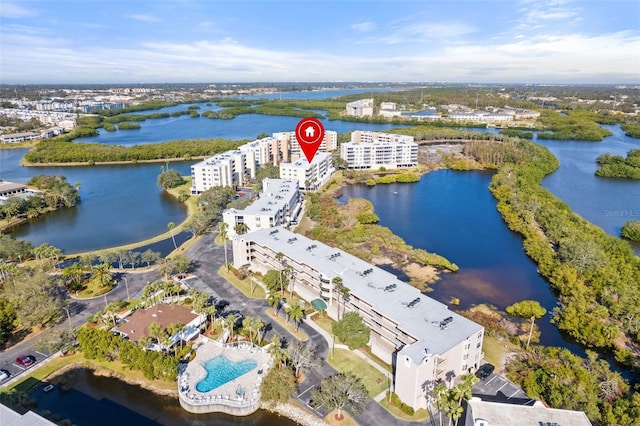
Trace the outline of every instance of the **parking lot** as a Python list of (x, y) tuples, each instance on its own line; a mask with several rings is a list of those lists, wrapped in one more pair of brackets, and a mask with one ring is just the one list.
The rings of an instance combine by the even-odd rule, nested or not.
[[(33, 368), (41, 362), (48, 358), (50, 354), (35, 350), (23, 355), (28, 355), (32, 357), (33, 361), (34, 362), (27, 366), (19, 364), (15, 358), (10, 361), (4, 361), (0, 366), (0, 370), (9, 374), (9, 376), (1, 380), (0, 381), (0, 386), (4, 385), (14, 378), (19, 375), (26, 370)], [(24, 354), (20, 354), (21, 356)]]
[(473, 388), (473, 395), (478, 396), (487, 401), (505, 402), (521, 404), (525, 404), (533, 400), (526, 395), (523, 390), (507, 379), (499, 375), (493, 373), (485, 379), (477, 383)]

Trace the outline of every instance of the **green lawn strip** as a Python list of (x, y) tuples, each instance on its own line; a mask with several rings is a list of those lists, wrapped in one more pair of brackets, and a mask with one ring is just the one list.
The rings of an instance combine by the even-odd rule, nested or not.
[(388, 399), (386, 398), (379, 402), (380, 405), (390, 413), (390, 414), (399, 419), (404, 420), (415, 422), (423, 422), (430, 418), (429, 412), (425, 409), (421, 409), (417, 410), (413, 416), (409, 416), (409, 415), (403, 412), (397, 407), (389, 403)]
[(286, 315), (281, 309), (279, 315), (275, 318), (273, 309), (269, 308), (264, 311), (270, 316), (268, 317), (273, 320), (279, 324), (283, 327), (288, 331), (297, 339), (304, 342), (308, 340), (308, 336), (304, 331), (300, 330), (296, 332), (292, 322), (290, 320), (287, 324), (285, 317)]
[(390, 372), (390, 373), (394, 373), (391, 365), (387, 364), (371, 352), (371, 347), (367, 346), (358, 350), (362, 351), (369, 359), (370, 359), (384, 369)]
[(24, 392), (29, 392), (33, 387), (35, 385), (43, 381), (54, 372), (69, 364), (82, 360), (84, 359), (80, 353), (75, 353), (75, 354), (63, 357), (57, 357), (46, 364), (42, 366), (27, 372), (16, 382), (8, 386), (7, 390), (14, 389)]
[(344, 349), (336, 348), (333, 355), (329, 354), (327, 357), (327, 362), (340, 372), (350, 372), (361, 378), (369, 393), (372, 398), (378, 395), (388, 388), (389, 384), (386, 376), (357, 355), (351, 351)]
[[(221, 276), (244, 294), (246, 297), (254, 299), (266, 299), (266, 294), (263, 288), (257, 284), (253, 285), (252, 284), (249, 278), (247, 278), (244, 280), (240, 280), (236, 277), (229, 271), (228, 272), (224, 266), (219, 269), (218, 273)], [(253, 286), (253, 293), (251, 293), (251, 289)]]

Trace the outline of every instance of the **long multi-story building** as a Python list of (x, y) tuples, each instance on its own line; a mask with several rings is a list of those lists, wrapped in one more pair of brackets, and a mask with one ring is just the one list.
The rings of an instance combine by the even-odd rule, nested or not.
[[(272, 137), (283, 141), (287, 141), (290, 150), (292, 162), (302, 157), (302, 151), (295, 135), (295, 131), (290, 131), (288, 132), (283, 132), (273, 133)], [(325, 133), (324, 138), (319, 147), (317, 152), (329, 152), (334, 151), (337, 147), (337, 131), (326, 130)]]
[(286, 226), (296, 219), (301, 210), (302, 204), (297, 180), (277, 179), (268, 179), (263, 179), (263, 190), (258, 199), (244, 209), (228, 209), (223, 212), (223, 220), (228, 226), (228, 235), (232, 236), (237, 234), (236, 230), (238, 225), (244, 225), (244, 231), (249, 232), (279, 226)]
[(381, 167), (391, 169), (417, 166), (418, 160), (418, 146), (414, 141), (412, 136), (365, 131), (355, 131), (351, 133), (351, 142), (341, 144), (340, 157), (347, 162), (347, 167), (353, 169), (377, 169)]
[(288, 161), (290, 155), (289, 140), (284, 137), (278, 137), (279, 133), (274, 133), (272, 137), (268, 137), (249, 142), (239, 147), (238, 150), (245, 152), (253, 152), (256, 168), (270, 163), (277, 164), (283, 161)]
[(298, 181), (300, 189), (310, 190), (314, 190), (318, 188), (328, 181), (332, 174), (335, 170), (333, 166), (331, 154), (322, 152), (316, 153), (310, 164), (306, 158), (300, 158), (290, 163), (280, 163), (280, 179), (293, 179)]
[(373, 116), (374, 99), (370, 98), (368, 99), (362, 99), (352, 102), (346, 104), (346, 111), (347, 115), (360, 117)]
[[(233, 262), (236, 267), (247, 266), (254, 271), (265, 272), (271, 269), (282, 269), (285, 264), (291, 268), (293, 278), (290, 284), (299, 295), (308, 301), (320, 298), (328, 305), (327, 313), (337, 320), (340, 306), (344, 312), (357, 312), (371, 329), (370, 345), (373, 354), (393, 366), (395, 391), (402, 401), (415, 409), (427, 407), (424, 384), (448, 380), (452, 377), (474, 372), (481, 365), (484, 330), (482, 326), (448, 310), (447, 306), (428, 297), (415, 288), (401, 281), (394, 275), (345, 252), (279, 227), (233, 237)], [(333, 280), (339, 277), (348, 290), (348, 297), (344, 298)]]
[(191, 172), (192, 180), (191, 193), (195, 195), (199, 194), (213, 187), (222, 186), (226, 186), (235, 187), (244, 183), (245, 176), (255, 177), (256, 165), (253, 152), (249, 151), (231, 150), (206, 159), (191, 166)]

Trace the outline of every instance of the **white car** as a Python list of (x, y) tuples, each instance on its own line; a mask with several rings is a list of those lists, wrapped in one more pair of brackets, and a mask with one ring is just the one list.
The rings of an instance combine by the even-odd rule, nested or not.
[(10, 377), (10, 373), (6, 370), (0, 370), (0, 382), (2, 382), (6, 380)]

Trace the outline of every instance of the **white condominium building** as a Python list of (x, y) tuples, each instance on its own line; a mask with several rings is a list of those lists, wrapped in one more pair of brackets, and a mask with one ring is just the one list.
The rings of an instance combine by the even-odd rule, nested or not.
[(346, 111), (347, 115), (352, 116), (363, 117), (367, 117), (373, 116), (374, 99), (370, 98), (371, 99), (363, 99), (352, 102), (346, 104)]
[(417, 166), (418, 160), (418, 146), (414, 141), (412, 136), (363, 131), (354, 131), (351, 135), (351, 142), (341, 144), (340, 157), (347, 162), (347, 167), (351, 169), (377, 169), (381, 167), (391, 169)]
[(280, 163), (280, 179), (294, 179), (298, 181), (300, 189), (315, 190), (327, 182), (335, 170), (332, 163), (332, 158), (331, 154), (322, 152), (317, 152), (310, 164), (306, 158), (300, 158), (291, 163)]
[(277, 226), (286, 226), (296, 219), (301, 210), (302, 204), (297, 180), (275, 179), (263, 179), (263, 190), (258, 199), (242, 210), (234, 209), (228, 209), (223, 212), (223, 220), (228, 226), (228, 235), (233, 236), (237, 234), (236, 229), (238, 225), (243, 224), (245, 233)]
[[(371, 329), (370, 345), (372, 353), (394, 367), (394, 389), (402, 401), (415, 409), (426, 408), (427, 400), (423, 386), (428, 383), (446, 382), (451, 377), (476, 372), (482, 358), (483, 327), (449, 310), (447, 306), (423, 294), (417, 289), (401, 281), (394, 275), (345, 252), (279, 227), (233, 237), (233, 262), (236, 267), (248, 265), (251, 270), (264, 273), (271, 269), (282, 269), (285, 264), (292, 268), (293, 279), (291, 285), (300, 296), (310, 302), (320, 298), (328, 305), (327, 314), (337, 320), (340, 307), (345, 312), (357, 312)], [(349, 296), (345, 299), (334, 283), (334, 278), (341, 278), (343, 286), (349, 289)]]
[(192, 180), (191, 193), (195, 195), (199, 194), (213, 187), (222, 186), (227, 186), (234, 187), (244, 184), (245, 175), (255, 177), (256, 165), (253, 151), (230, 150), (206, 159), (191, 166), (191, 172)]
[(277, 164), (282, 161), (288, 161), (290, 153), (289, 148), (289, 141), (281, 137), (277, 137), (275, 133), (274, 136), (256, 140), (245, 144), (239, 147), (238, 149), (243, 152), (253, 152), (256, 167), (271, 163), (273, 164)]
[[(286, 140), (288, 143), (292, 161), (302, 157), (302, 151), (295, 135), (295, 131), (291, 131), (287, 132), (272, 133), (273, 138), (280, 140)], [(318, 149), (318, 152), (329, 152), (334, 151), (337, 147), (337, 131), (325, 130), (325, 135), (323, 140)]]

